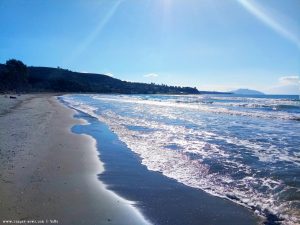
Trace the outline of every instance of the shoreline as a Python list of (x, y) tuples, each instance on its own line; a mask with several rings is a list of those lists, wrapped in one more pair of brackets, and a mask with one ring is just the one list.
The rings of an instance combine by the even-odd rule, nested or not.
[(86, 125), (77, 125), (72, 128), (73, 132), (80, 134), (86, 134), (91, 136), (97, 140), (97, 146), (101, 156), (100, 160), (104, 162), (105, 171), (99, 175), (99, 179), (107, 185), (108, 189), (127, 199), (138, 202), (137, 207), (141, 209), (144, 215), (150, 219), (155, 224), (168, 224), (172, 225), (177, 224), (224, 224), (235, 224), (242, 225), (259, 224), (263, 222), (261, 218), (257, 216), (250, 210), (226, 199), (213, 196), (201, 190), (189, 187), (180, 183), (173, 179), (168, 178), (157, 172), (149, 171), (145, 166), (140, 163), (140, 157), (127, 148), (125, 144), (118, 139), (117, 135), (110, 131), (108, 126), (95, 118), (82, 112), (75, 115), (79, 118), (83, 118), (90, 123)]
[(43, 220), (45, 223), (50, 220), (56, 221), (60, 224), (148, 224), (139, 211), (129, 202), (110, 191), (97, 179), (97, 174), (103, 173), (103, 165), (98, 159), (98, 153), (95, 148), (95, 140), (87, 135), (80, 135), (72, 133), (70, 129), (75, 125), (86, 123), (82, 120), (74, 118), (75, 111), (61, 104), (54, 94), (32, 94), (30, 95), (21, 95), (26, 99), (19, 99), (18, 105), (10, 107), (9, 104), (1, 104), (9, 106), (9, 111), (1, 114), (0, 119), (0, 126), (5, 128), (0, 130), (0, 221), (7, 220)]

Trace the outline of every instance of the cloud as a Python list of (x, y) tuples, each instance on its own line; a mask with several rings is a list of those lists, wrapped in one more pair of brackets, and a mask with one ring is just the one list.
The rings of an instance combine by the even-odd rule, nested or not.
[(111, 73), (106, 73), (103, 75), (111, 76), (109, 77), (113, 77), (115, 76)]
[(267, 92), (271, 94), (299, 94), (300, 88), (300, 77), (296, 75), (292, 75), (294, 76), (283, 76), (278, 78), (278, 83), (274, 86), (268, 89)]
[(151, 73), (144, 75), (144, 77), (149, 78), (155, 78), (159, 76), (158, 74), (154, 73)]
[(299, 76), (284, 76), (279, 78), (279, 83), (283, 85), (291, 85), (300, 84), (300, 80)]

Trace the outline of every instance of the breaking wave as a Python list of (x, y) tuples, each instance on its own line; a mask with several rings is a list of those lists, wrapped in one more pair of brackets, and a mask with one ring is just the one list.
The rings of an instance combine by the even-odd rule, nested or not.
[[(228, 199), (251, 209), (260, 215), (267, 216), (271, 214), (283, 220), (283, 224), (298, 224), (300, 220), (300, 182), (299, 178), (300, 170), (300, 123), (292, 120), (299, 117), (299, 102), (289, 99), (264, 99), (232, 97), (198, 96), (181, 96), (139, 95), (135, 96), (101, 95), (67, 95), (62, 98), (72, 107), (90, 115), (106, 123), (132, 151), (140, 155), (142, 162), (150, 170), (157, 171), (165, 175), (189, 186), (201, 189), (213, 195)], [(264, 110), (260, 108), (273, 108), (275, 104), (279, 109)]]

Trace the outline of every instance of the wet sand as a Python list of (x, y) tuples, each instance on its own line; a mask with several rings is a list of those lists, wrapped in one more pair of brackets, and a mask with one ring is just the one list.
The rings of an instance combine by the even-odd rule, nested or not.
[[(78, 117), (87, 120), (89, 124), (76, 126), (72, 129), (75, 133), (84, 134), (88, 134), (97, 140), (97, 145), (101, 160), (104, 164), (105, 170), (98, 178), (105, 183), (109, 189), (127, 199), (138, 202), (137, 207), (141, 209), (144, 215), (157, 225), (252, 225), (262, 223), (262, 219), (257, 217), (254, 212), (246, 208), (236, 204), (228, 200), (213, 196), (201, 190), (189, 187), (165, 176), (158, 172), (150, 171), (142, 164), (139, 156), (131, 151), (124, 143), (119, 140), (117, 135), (110, 131), (109, 127), (97, 119), (90, 116), (84, 113), (80, 113)], [(274, 224), (266, 222), (269, 225)]]
[(70, 132), (71, 127), (77, 124), (84, 124), (84, 121), (73, 117), (75, 112), (59, 103), (53, 94), (33, 94), (19, 96), (15, 99), (10, 99), (0, 96), (0, 204), (0, 224), (5, 220), (40, 220), (50, 224), (50, 220), (59, 224), (144, 224), (148, 223), (141, 214), (132, 204), (106, 189), (104, 184), (97, 179), (97, 174), (103, 173), (103, 165), (98, 158), (98, 153), (95, 147), (96, 143), (94, 139), (86, 135), (80, 135)]

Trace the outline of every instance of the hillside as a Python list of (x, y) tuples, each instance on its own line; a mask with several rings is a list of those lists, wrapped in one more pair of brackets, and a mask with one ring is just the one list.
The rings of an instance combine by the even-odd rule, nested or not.
[(156, 94), (160, 93), (175, 94), (195, 94), (199, 93), (196, 88), (172, 86), (162, 85), (131, 82), (124, 81), (105, 75), (100, 74), (84, 73), (73, 72), (68, 70), (58, 68), (36, 67), (28, 67), (28, 76), (29, 82), (35, 90), (48, 90), (72, 92), (86, 92), (109, 93), (139, 94)]
[(18, 60), (10, 60), (5, 64), (0, 64), (0, 92), (10, 91), (23, 92), (33, 91), (34, 92), (56, 91), (63, 92), (78, 92), (109, 93), (136, 94), (199, 94), (199, 91), (195, 88), (174, 86), (160, 85), (152, 83), (150, 84), (124, 81), (101, 74), (83, 73), (75, 72), (60, 68), (38, 67), (28, 67)]

